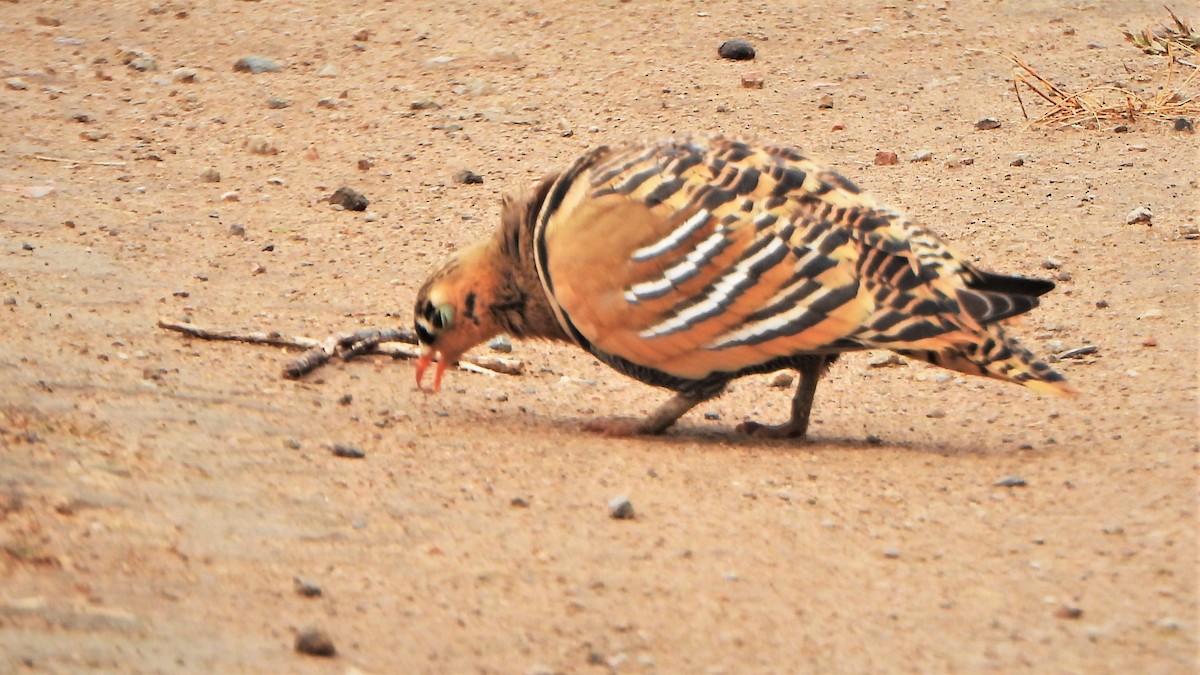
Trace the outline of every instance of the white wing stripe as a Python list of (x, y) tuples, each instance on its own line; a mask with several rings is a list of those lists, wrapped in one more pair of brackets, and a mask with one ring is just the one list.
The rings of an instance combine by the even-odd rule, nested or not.
[(706, 209), (702, 209), (684, 222), (666, 237), (652, 245), (638, 249), (632, 254), (632, 259), (637, 262), (644, 262), (660, 255), (679, 245), (706, 224), (711, 217), (711, 213)]

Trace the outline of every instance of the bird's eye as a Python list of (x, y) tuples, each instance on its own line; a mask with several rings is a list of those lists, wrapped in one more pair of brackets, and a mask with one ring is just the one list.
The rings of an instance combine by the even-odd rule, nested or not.
[(446, 328), (452, 323), (453, 317), (453, 308), (448, 304), (444, 304), (437, 307), (433, 316), (431, 322), (435, 329), (440, 330)]

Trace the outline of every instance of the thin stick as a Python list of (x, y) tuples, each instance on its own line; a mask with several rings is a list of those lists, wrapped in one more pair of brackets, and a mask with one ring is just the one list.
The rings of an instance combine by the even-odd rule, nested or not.
[(127, 163), (123, 161), (108, 161), (80, 160), (38, 155), (34, 155), (35, 159), (46, 161), (67, 163), (76, 164), (85, 164), (101, 166), (125, 166)]
[(1013, 83), (1014, 92), (1019, 103), (1024, 119), (1028, 121), (1029, 117), (1028, 115), (1022, 99), (1020, 95), (1020, 91), (1018, 83), (1014, 78)]
[[(235, 341), (257, 344), (265, 344), (306, 350), (304, 354), (284, 365), (283, 376), (289, 379), (298, 379), (324, 365), (335, 355), (345, 361), (366, 354), (379, 354), (400, 358), (417, 358), (422, 354), (415, 336), (408, 331), (392, 329), (368, 329), (349, 334), (331, 336), (322, 341), (303, 336), (284, 335), (278, 332), (244, 331), (205, 328), (160, 318), (157, 323), (158, 327), (201, 339)], [(525, 369), (522, 361), (496, 356), (481, 355), (461, 357), (458, 368), (472, 372), (485, 372), (493, 374), (521, 375)]]

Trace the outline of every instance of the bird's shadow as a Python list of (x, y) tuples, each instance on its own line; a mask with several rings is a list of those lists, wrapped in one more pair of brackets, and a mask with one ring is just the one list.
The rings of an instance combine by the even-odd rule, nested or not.
[(713, 451), (727, 451), (733, 448), (753, 449), (784, 453), (830, 450), (856, 450), (869, 451), (887, 449), (949, 457), (962, 456), (984, 456), (992, 454), (994, 450), (984, 447), (942, 441), (934, 442), (921, 442), (887, 439), (875, 436), (855, 437), (812, 435), (799, 439), (771, 439), (752, 436), (729, 428), (718, 429), (688, 424), (676, 424), (662, 434), (608, 437), (583, 429), (586, 420), (572, 417), (559, 419), (549, 423), (562, 433), (572, 433), (587, 437), (610, 440), (619, 443), (641, 443), (659, 445), (688, 445), (689, 449), (696, 448)]

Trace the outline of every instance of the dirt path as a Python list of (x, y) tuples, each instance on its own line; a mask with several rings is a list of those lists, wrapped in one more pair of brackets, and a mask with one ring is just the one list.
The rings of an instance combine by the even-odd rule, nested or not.
[[(1159, 2), (812, 3), (654, 2), (368, 2), (359, 4), (215, 2), (0, 2), (0, 672), (572, 673), (933, 672), (1191, 673), (1197, 669), (1198, 242), (1180, 237), (1179, 226), (1200, 224), (1199, 137), (1140, 119), (1127, 132), (1030, 128), (1012, 92), (1010, 50), (1070, 88), (1116, 82), (1152, 93), (1160, 69), (1119, 35), (1166, 20)], [(411, 364), (377, 357), (329, 367), (298, 383), (278, 377), (290, 354), (276, 348), (189, 340), (154, 327), (157, 317), (317, 336), (364, 327), (409, 325), (414, 291), (444, 254), (492, 230), (500, 198), (600, 143), (685, 132), (715, 132), (796, 143), (930, 225), (991, 270), (1059, 278), (1060, 286), (1017, 331), (1041, 355), (1092, 344), (1099, 352), (1058, 365), (1085, 395), (1066, 402), (917, 365), (873, 367), (864, 355), (840, 363), (819, 392), (811, 443), (749, 441), (731, 431), (742, 418), (783, 418), (790, 394), (751, 377), (659, 439), (611, 441), (578, 430), (591, 415), (647, 412), (666, 395), (614, 374), (578, 351), (517, 343), (527, 374), (492, 378), (453, 371), (438, 398), (415, 391)], [(295, 654), (295, 632), (311, 625), (328, 631), (339, 653), (333, 660)], [(367, 212), (335, 211), (323, 198), (344, 184), (371, 198)], [(755, 62), (721, 61), (715, 46), (737, 36), (757, 45)], [(279, 61), (280, 72), (234, 72), (234, 61), (254, 54)], [(636, 520), (610, 520), (605, 503), (623, 493), (634, 503)], [(1148, 204), (1153, 225), (1125, 225), (1127, 212)], [(354, 444), (365, 459), (334, 458), (329, 443)], [(297, 594), (296, 576), (322, 588), (319, 598)], [(879, 150), (898, 153), (898, 166), (873, 165)], [(455, 183), (460, 168), (477, 171), (483, 184)], [(764, 77), (762, 90), (739, 86), (748, 70)], [(999, 118), (1000, 129), (975, 130), (982, 117)], [(993, 485), (1016, 475), (1025, 487)]]

